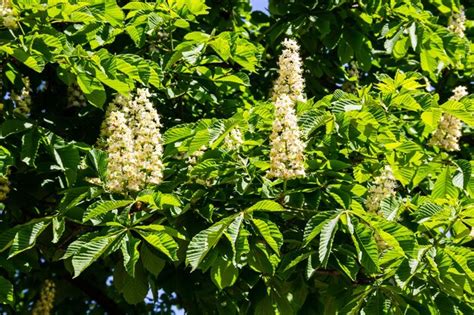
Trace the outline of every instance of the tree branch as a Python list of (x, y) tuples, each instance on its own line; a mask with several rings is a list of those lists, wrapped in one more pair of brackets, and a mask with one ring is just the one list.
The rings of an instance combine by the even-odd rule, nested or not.
[(114, 301), (98, 288), (91, 285), (91, 283), (84, 280), (83, 279), (66, 277), (66, 280), (73, 285), (78, 288), (91, 298), (97, 302), (105, 311), (107, 313), (111, 315), (118, 315), (125, 314), (118, 306)]

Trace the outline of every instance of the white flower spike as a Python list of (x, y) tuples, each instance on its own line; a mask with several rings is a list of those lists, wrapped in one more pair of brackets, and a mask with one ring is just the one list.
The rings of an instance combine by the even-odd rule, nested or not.
[(162, 182), (163, 173), (162, 152), (163, 154), (162, 137), (159, 129), (161, 125), (159, 116), (152, 103), (149, 99), (151, 95), (147, 89), (138, 89), (134, 98), (127, 98), (121, 95), (117, 96), (108, 108), (101, 132), (103, 143), (108, 154), (107, 181), (106, 186), (110, 191), (122, 193), (128, 191), (138, 191), (144, 188), (148, 184), (158, 184)]

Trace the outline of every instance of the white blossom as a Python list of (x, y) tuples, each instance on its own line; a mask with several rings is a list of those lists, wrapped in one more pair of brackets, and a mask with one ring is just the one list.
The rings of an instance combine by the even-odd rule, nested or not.
[(462, 86), (458, 86), (452, 91), (453, 95), (450, 98), (450, 100), (460, 101), (462, 98), (468, 95), (467, 88), (468, 87)]
[(197, 164), (198, 159), (202, 156), (203, 156), (208, 147), (205, 146), (201, 146), (201, 147), (190, 155), (186, 155), (187, 157), (187, 164), (189, 164), (189, 165), (188, 169), (191, 170), (193, 165)]
[(273, 177), (280, 178), (285, 180), (305, 176), (304, 161), (304, 153), (305, 145), (301, 138), (301, 134), (297, 124), (297, 116), (294, 108), (297, 101), (305, 101), (302, 61), (299, 55), (299, 46), (294, 40), (286, 39), (283, 42), (284, 49), (279, 59), (279, 76), (274, 85), (272, 99), (274, 103), (274, 118), (270, 140), (271, 149), (270, 152), (270, 169), (268, 173), (268, 177)]
[(388, 165), (386, 165), (379, 176), (376, 177), (374, 181), (372, 186), (368, 189), (368, 197), (366, 200), (365, 204), (367, 208), (370, 212), (376, 212), (379, 210), (382, 200), (391, 196), (395, 196), (396, 190), (396, 180), (393, 174), (391, 167)]
[(15, 103), (15, 107), (14, 111), (21, 114), (26, 116), (30, 113), (31, 109), (31, 104), (32, 102), (30, 92), (30, 81), (28, 77), (27, 77), (23, 79), (24, 86), (21, 91), (20, 95), (16, 94), (13, 90), (11, 93), (11, 100)]
[(70, 85), (69, 84), (67, 91), (67, 101), (68, 99), (67, 106), (68, 108), (73, 107), (86, 107), (87, 105), (87, 101), (85, 96), (78, 85), (74, 83)]
[(268, 175), (271, 177), (281, 178), (286, 180), (293, 178), (305, 176), (304, 161), (304, 150), (305, 146), (301, 138), (300, 130), (298, 129), (297, 120), (294, 107), (294, 103), (288, 95), (283, 94), (277, 98), (275, 105), (275, 116), (272, 128), (270, 139), (271, 148), (270, 153), (270, 169)]
[(224, 148), (225, 148), (232, 151), (233, 150), (238, 150), (244, 142), (243, 138), (242, 133), (239, 127), (235, 127), (227, 134), (224, 140)]
[(305, 101), (304, 91), (303, 64), (299, 52), (299, 46), (296, 41), (289, 39), (285, 39), (282, 44), (283, 44), (284, 48), (278, 62), (279, 68), (279, 75), (274, 84), (272, 98), (275, 103), (281, 94), (286, 94), (294, 101)]
[(465, 34), (466, 26), (465, 27), (466, 19), (465, 13), (463, 7), (461, 7), (459, 11), (460, 12), (455, 13), (453, 12), (450, 17), (448, 23), (448, 29), (453, 32), (461, 38), (465, 38)]
[[(459, 140), (462, 135), (462, 123), (459, 119), (448, 113), (444, 113), (442, 116), (437, 128), (428, 143), (430, 145), (435, 145), (447, 151), (456, 151), (460, 149), (459, 144)], [(453, 94), (449, 99), (459, 101), (463, 97), (468, 95), (467, 88), (463, 86), (458, 86), (453, 90)]]
[(4, 27), (11, 29), (13, 29), (17, 28), (17, 24), (18, 18), (16, 13), (13, 9), (10, 4), (8, 0), (2, 0), (0, 4), (0, 18)]
[(158, 184), (162, 182), (163, 171), (162, 155), (163, 151), (161, 134), (159, 130), (161, 126), (158, 114), (149, 99), (151, 95), (147, 89), (138, 89), (135, 97), (129, 98), (119, 95), (113, 101), (108, 108), (101, 132), (103, 145), (108, 153), (107, 181), (106, 186), (109, 190), (115, 192), (138, 191), (142, 189), (148, 184)]

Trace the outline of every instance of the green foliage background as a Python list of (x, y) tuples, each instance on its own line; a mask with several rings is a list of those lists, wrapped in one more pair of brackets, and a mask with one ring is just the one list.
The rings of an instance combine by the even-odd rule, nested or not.
[[(6, 313), (27, 314), (38, 297), (43, 280), (52, 279), (58, 288), (53, 310), (59, 314), (98, 313), (171, 313), (171, 305), (183, 308), (190, 314), (250, 313), (263, 314), (468, 314), (473, 312), (474, 255), (471, 229), (474, 225), (473, 96), (447, 101), (456, 85), (465, 85), (471, 90), (474, 60), (472, 39), (474, 10), (467, 1), (449, 0), (339, 0), (269, 1), (269, 15), (252, 11), (247, 0), (159, 0), (155, 2), (102, 0), (78, 1), (50, 0), (17, 0), (11, 2), (19, 17), (18, 29), (0, 28), (1, 83), (2, 107), (0, 122), (0, 174), (8, 174), (11, 191), (0, 207), (0, 309)], [(95, 147), (106, 105), (116, 93), (127, 94), (142, 86), (149, 87), (163, 121), (165, 182), (131, 196), (113, 195), (87, 179), (106, 176), (107, 155)], [(273, 107), (268, 101), (283, 38), (292, 37), (301, 44), (309, 102), (298, 104), (299, 125), (306, 142), (307, 177), (286, 183), (266, 178)], [(461, 150), (451, 154), (426, 144), (444, 112), (463, 120)], [(383, 200), (379, 215), (365, 211), (366, 191), (385, 164), (391, 166), (398, 183), (397, 196)], [(11, 91), (21, 92), (25, 76), (31, 79), (32, 113), (27, 117), (16, 113)], [(468, 22), (464, 39), (446, 29), (451, 12), (457, 12), (464, 5)], [(88, 100), (87, 108), (67, 108), (67, 86), (77, 83)], [(238, 151), (224, 149), (223, 139), (236, 125), (243, 131), (245, 142)], [(191, 169), (185, 159), (203, 147), (209, 148)], [(157, 303), (143, 303), (149, 291)]]

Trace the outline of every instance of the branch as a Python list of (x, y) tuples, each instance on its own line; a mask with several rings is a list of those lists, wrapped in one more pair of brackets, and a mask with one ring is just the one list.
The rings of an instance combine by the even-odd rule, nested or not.
[(114, 301), (98, 288), (93, 286), (90, 282), (83, 280), (84, 279), (66, 277), (66, 280), (73, 285), (78, 288), (82, 291), (92, 299), (96, 301), (105, 311), (107, 313), (111, 315), (118, 315), (125, 314), (118, 306)]

